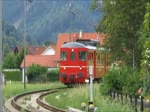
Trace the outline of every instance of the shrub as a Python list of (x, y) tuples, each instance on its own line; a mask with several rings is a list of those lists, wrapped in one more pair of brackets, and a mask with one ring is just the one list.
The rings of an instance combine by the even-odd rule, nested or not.
[(27, 74), (29, 83), (34, 82), (46, 82), (44, 81), (48, 78), (46, 78), (46, 74), (48, 70), (48, 68), (46, 67), (41, 66), (36, 64), (32, 64), (27, 70)]
[(103, 94), (107, 94), (111, 91), (117, 91), (125, 93), (132, 95), (134, 95), (138, 92), (137, 91), (141, 85), (141, 80), (140, 82), (141, 77), (140, 73), (135, 70), (134, 70), (130, 68), (125, 67), (121, 67), (117, 69), (113, 69), (107, 72), (107, 74), (103, 77), (102, 82), (103, 82), (100, 88)]
[(51, 82), (55, 81), (58, 81), (59, 79), (59, 69), (55, 69), (55, 70), (48, 71), (47, 74), (48, 81), (53, 81)]
[(48, 81), (47, 76), (43, 74), (39, 75), (39, 76), (35, 78), (34, 82), (37, 82), (44, 83)]

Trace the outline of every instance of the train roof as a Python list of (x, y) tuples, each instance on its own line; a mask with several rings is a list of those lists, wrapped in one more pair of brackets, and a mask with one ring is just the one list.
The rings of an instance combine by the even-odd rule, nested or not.
[(95, 46), (87, 45), (77, 42), (69, 42), (61, 46), (61, 48), (85, 48), (93, 50), (105, 51), (106, 49), (104, 47), (100, 47), (98, 48)]
[(61, 46), (61, 48), (86, 48), (86, 46), (84, 44), (76, 42), (71, 42), (67, 43)]

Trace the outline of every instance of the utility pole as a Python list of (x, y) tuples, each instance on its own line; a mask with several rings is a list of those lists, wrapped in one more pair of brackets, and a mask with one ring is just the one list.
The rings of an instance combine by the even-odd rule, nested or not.
[(3, 97), (2, 92), (2, 0), (0, 0), (0, 112), (3, 112), (3, 104), (2, 99), (3, 101), (2, 95)]
[(71, 12), (72, 5), (70, 1), (69, 6), (69, 13), (70, 25), (70, 33), (69, 38), (69, 42), (71, 42), (71, 36), (72, 24), (72, 10)]
[(23, 75), (24, 79), (23, 77), (24, 81), (23, 79), (24, 83), (24, 89), (26, 89), (26, 0), (24, 0), (24, 71)]
[(27, 5), (27, 1), (30, 2), (32, 2), (32, 0), (24, 0), (24, 70), (23, 79), (24, 85), (24, 89), (26, 89), (26, 18), (27, 12), (26, 11)]

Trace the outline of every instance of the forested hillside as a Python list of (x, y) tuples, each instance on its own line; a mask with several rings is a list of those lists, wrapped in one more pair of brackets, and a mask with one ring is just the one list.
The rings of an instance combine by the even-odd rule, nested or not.
[[(11, 49), (12, 49), (18, 45), (24, 45), (24, 36), (22, 32), (21, 34), (21, 31), (16, 29), (15, 27), (4, 20), (2, 22), (2, 28), (3, 34), (2, 32), (3, 40), (3, 53), (4, 57), (7, 53), (9, 53)], [(31, 36), (27, 35), (26, 38), (28, 42), (27, 44), (32, 44), (30, 45), (34, 44), (35, 46), (36, 41), (35, 43), (35, 38), (32, 39), (32, 42), (31, 40)]]
[[(94, 27), (98, 22), (99, 19), (101, 15), (101, 13), (96, 11), (92, 12), (89, 9), (92, 0), (32, 0), (32, 2), (27, 2), (26, 5), (26, 15), (27, 33), (33, 38), (30, 38), (29, 43), (33, 43), (33, 41), (38, 44), (42, 44), (46, 41), (49, 40), (53, 42), (56, 42), (58, 33), (74, 32), (78, 32), (82, 30), (86, 32), (91, 32), (95, 30)], [(9, 23), (14, 24), (17, 29), (22, 30), (23, 28), (23, 19), (24, 15), (23, 11), (24, 5), (23, 0), (4, 0), (3, 3), (3, 18), (9, 22)], [(69, 14), (69, 6), (70, 2), (72, 4), (71, 7), (71, 17)], [(32, 40), (35, 39), (36, 41)]]
[(17, 31), (13, 25), (11, 25), (5, 21), (3, 19), (2, 23), (3, 37), (3, 50), (4, 48), (3, 53), (4, 55), (10, 51), (10, 49), (14, 47), (19, 44), (23, 43), (23, 36), (18, 30)]

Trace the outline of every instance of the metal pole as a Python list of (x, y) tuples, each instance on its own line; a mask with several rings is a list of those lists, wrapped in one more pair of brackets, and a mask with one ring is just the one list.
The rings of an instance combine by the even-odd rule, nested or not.
[(0, 78), (0, 112), (3, 112), (3, 100), (2, 95), (3, 97), (2, 92), (2, 0), (0, 0), (0, 75), (1, 73)]
[(72, 19), (71, 15), (72, 17), (71, 10), (72, 5), (70, 1), (69, 6), (69, 11), (70, 23), (70, 31), (69, 42), (71, 42), (71, 36), (72, 24)]
[(24, 89), (26, 89), (26, 0), (24, 0)]

